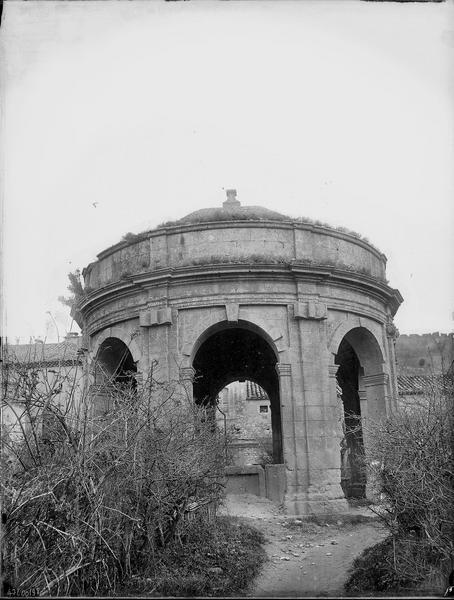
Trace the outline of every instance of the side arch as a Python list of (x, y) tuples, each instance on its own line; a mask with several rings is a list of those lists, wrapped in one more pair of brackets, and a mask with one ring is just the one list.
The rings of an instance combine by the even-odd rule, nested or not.
[(96, 353), (90, 362), (90, 394), (92, 406), (92, 415), (96, 418), (104, 418), (109, 415), (114, 408), (119, 397), (125, 394), (135, 394), (137, 390), (137, 364), (128, 345), (119, 337), (112, 335), (107, 335), (113, 331), (110, 329), (104, 332), (102, 341), (98, 338), (96, 346)]
[(94, 360), (96, 357), (100, 347), (107, 338), (116, 338), (122, 341), (128, 348), (136, 365), (138, 365), (142, 359), (142, 345), (138, 340), (139, 336), (132, 335), (132, 332), (127, 331), (123, 328), (116, 326), (110, 327), (102, 331), (96, 338), (93, 346), (90, 351), (90, 360)]
[(385, 358), (386, 354), (381, 339), (377, 334), (379, 325), (375, 328), (371, 327), (365, 320), (359, 317), (354, 318), (341, 321), (336, 325), (328, 341), (328, 349), (334, 358), (337, 354), (341, 343), (344, 338), (354, 347), (366, 376), (378, 372), (383, 372), (385, 367)]
[(336, 329), (331, 341), (335, 364), (338, 366), (336, 378), (342, 404), (343, 438), (341, 442), (341, 484), (346, 497), (367, 495), (367, 476), (362, 456), (369, 444), (366, 422), (378, 420), (388, 412), (389, 394), (389, 381), (383, 348), (373, 331), (361, 322), (360, 326), (351, 327), (351, 320), (348, 327), (340, 326)]

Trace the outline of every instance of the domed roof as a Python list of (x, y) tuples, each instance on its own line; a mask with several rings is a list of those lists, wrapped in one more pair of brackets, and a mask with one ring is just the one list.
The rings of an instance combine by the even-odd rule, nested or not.
[(221, 207), (206, 208), (195, 211), (176, 221), (176, 224), (184, 224), (235, 220), (268, 220), (291, 221), (291, 217), (282, 214), (260, 206), (241, 206), (240, 202), (236, 199), (236, 190), (227, 190), (227, 199)]

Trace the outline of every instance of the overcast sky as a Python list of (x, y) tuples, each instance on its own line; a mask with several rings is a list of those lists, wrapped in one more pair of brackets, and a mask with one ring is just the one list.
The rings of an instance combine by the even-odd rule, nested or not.
[(454, 3), (379, 3), (342, 0), (288, 1), (95, 2), (5, 1), (1, 34), (3, 249), (4, 321), (10, 341), (38, 336), (54, 341), (71, 326), (68, 311), (56, 298), (66, 292), (68, 271), (86, 266), (104, 248), (118, 241), (127, 232), (138, 232), (203, 207), (222, 205), (224, 188), (235, 187), (242, 203), (260, 205), (294, 216), (304, 216), (348, 227), (366, 236), (387, 255), (389, 284), (399, 289), (405, 300), (394, 320), (402, 333), (454, 330), (454, 146), (453, 141)]

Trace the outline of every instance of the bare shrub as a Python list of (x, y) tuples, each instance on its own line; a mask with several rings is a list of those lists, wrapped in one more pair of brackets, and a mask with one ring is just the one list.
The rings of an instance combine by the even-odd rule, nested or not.
[[(374, 510), (380, 516), (391, 533), (394, 551), (393, 568), (401, 578), (418, 581), (422, 574), (429, 575), (435, 568), (442, 574), (454, 559), (454, 485), (453, 428), (453, 404), (452, 383), (445, 380), (445, 386), (429, 389), (422, 400), (399, 405), (398, 410), (379, 422), (368, 423), (366, 457), (369, 487), (373, 484), (376, 496)], [(400, 549), (396, 555), (396, 543)]]
[(104, 410), (96, 410), (100, 391), (88, 388), (83, 366), (76, 364), (71, 367), (54, 369), (51, 378), (44, 365), (23, 365), (9, 358), (10, 376), (3, 389), (2, 410), (8, 412), (10, 419), (2, 428), (2, 511), (5, 517), (2, 552), (4, 575), (18, 590), (35, 588), (40, 595), (92, 595), (115, 591), (118, 585), (133, 574), (146, 570), (168, 545), (183, 536), (189, 521), (185, 517), (189, 506), (198, 501), (217, 503), (222, 493), (223, 443), (217, 429), (206, 415), (206, 410), (194, 405), (186, 396), (182, 387), (158, 384), (152, 375), (139, 386), (132, 376), (128, 384), (108, 381), (103, 389)]

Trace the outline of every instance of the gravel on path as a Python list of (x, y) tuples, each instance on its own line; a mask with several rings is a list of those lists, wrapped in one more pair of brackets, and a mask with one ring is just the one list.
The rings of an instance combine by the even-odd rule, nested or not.
[(253, 526), (262, 531), (266, 539), (265, 548), (268, 558), (260, 574), (252, 584), (246, 595), (253, 598), (270, 597), (300, 598), (309, 597), (335, 597), (346, 596), (344, 585), (348, 577), (348, 571), (356, 557), (366, 548), (383, 540), (387, 534), (385, 529), (365, 510), (358, 511), (357, 518), (340, 517), (332, 523), (316, 523), (286, 516), (279, 507), (267, 499), (249, 494), (228, 496), (220, 513), (240, 517)]

